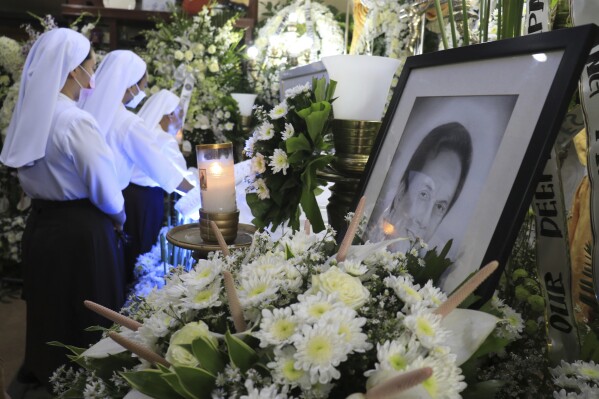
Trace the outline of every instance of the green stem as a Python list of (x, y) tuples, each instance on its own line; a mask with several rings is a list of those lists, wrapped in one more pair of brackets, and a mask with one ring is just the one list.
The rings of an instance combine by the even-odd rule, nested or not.
[(479, 42), (482, 43), (483, 34), (484, 18), (484, 10), (485, 4), (490, 0), (481, 0), (479, 4), (479, 24), (478, 29), (479, 33), (478, 38), (479, 36)]
[(452, 41), (453, 48), (457, 48), (458, 47), (456, 31), (455, 17), (453, 7), (453, 0), (447, 0), (448, 4), (449, 22), (450, 22)]
[(466, 46), (470, 44), (469, 36), (468, 15), (468, 8), (466, 2), (466, 0), (461, 0), (462, 6), (462, 17), (463, 33), (464, 45)]
[(498, 13), (497, 30), (497, 40), (501, 40), (503, 31), (502, 28), (502, 15), (503, 5), (502, 1), (498, 1), (497, 5), (498, 9)]
[(489, 23), (490, 15), (491, 2), (489, 0), (485, 8), (485, 14), (484, 19), (485, 17), (484, 37), (484, 42), (487, 42), (488, 40)]
[(442, 41), (443, 41), (444, 49), (448, 49), (448, 41), (445, 32), (442, 9), (441, 10), (440, 0), (434, 0), (437, 16), (438, 23), (440, 30)]

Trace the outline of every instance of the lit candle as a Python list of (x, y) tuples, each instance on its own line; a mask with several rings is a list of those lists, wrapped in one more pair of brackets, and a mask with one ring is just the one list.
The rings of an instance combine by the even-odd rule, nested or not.
[(234, 212), (237, 210), (236, 202), (234, 169), (233, 150), (232, 143), (224, 143), (220, 144), (201, 144), (196, 146), (201, 199), (203, 212), (211, 213)]

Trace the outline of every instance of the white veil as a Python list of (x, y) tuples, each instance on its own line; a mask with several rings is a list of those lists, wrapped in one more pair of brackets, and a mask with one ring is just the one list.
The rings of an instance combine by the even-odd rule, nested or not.
[(58, 94), (65, 84), (69, 73), (84, 61), (90, 51), (90, 43), (86, 37), (75, 31), (65, 28), (57, 28), (42, 34), (34, 44), (27, 57), (23, 70), (18, 97), (7, 132), (7, 136), (0, 155), (0, 161), (8, 166), (17, 168), (44, 157), (53, 116), (55, 112)]
[(79, 106), (93, 115), (98, 123), (101, 132), (105, 137), (113, 121), (115, 116), (125, 94), (126, 89), (140, 81), (146, 72), (146, 63), (137, 55), (131, 51), (127, 50), (115, 50), (106, 55), (96, 72), (96, 87), (91, 95), (84, 100), (80, 102)]
[(163, 89), (152, 95), (144, 104), (138, 113), (138, 114), (145, 122), (146, 126), (152, 129), (156, 128), (156, 127), (164, 115), (172, 113), (176, 108), (180, 102), (179, 97), (168, 90)]

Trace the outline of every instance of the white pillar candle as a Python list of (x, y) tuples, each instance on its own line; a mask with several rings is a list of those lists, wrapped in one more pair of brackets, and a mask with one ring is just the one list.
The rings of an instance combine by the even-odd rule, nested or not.
[(237, 210), (236, 202), (234, 170), (233, 149), (231, 143), (224, 143), (220, 144), (201, 144), (196, 146), (197, 156), (197, 164), (199, 176), (202, 211), (209, 213), (234, 212)]

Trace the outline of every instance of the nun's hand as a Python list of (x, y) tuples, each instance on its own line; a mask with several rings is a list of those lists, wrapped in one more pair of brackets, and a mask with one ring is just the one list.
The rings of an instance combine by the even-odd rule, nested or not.
[(123, 230), (123, 227), (126, 220), (126, 215), (124, 209), (119, 212), (120, 213), (109, 215), (112, 220), (113, 224), (114, 227), (117, 232)]

